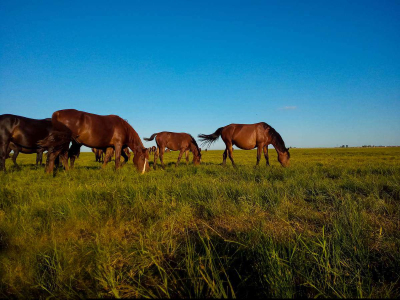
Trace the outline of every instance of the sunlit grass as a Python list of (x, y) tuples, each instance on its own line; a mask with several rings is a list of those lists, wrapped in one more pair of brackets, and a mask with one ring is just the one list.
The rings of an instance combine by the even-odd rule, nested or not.
[(19, 155), (18, 162), (21, 167), (16, 169), (7, 159), (7, 173), (0, 173), (0, 296), (25, 298), (132, 297), (259, 297), (400, 297), (400, 148), (349, 149), (291, 149), (291, 167), (283, 168), (279, 165), (275, 151), (270, 149), (270, 167), (266, 167), (264, 158), (255, 169), (256, 151), (233, 151), (237, 169), (231, 166), (229, 158), (225, 167), (221, 166), (222, 151), (203, 151), (202, 166), (186, 165), (184, 159), (178, 168), (174, 167), (178, 152), (165, 153), (166, 170), (158, 169), (143, 175), (136, 173), (132, 161), (116, 172), (113, 161), (104, 169), (95, 161), (93, 153), (81, 153), (74, 170), (67, 172), (60, 170), (55, 177), (45, 175), (43, 167), (35, 167), (35, 155)]

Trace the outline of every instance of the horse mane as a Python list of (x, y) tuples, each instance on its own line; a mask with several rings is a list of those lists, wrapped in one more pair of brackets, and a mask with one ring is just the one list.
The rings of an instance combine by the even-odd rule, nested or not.
[[(134, 129), (129, 123), (127, 119), (125, 119), (119, 118), (123, 121), (125, 128), (127, 131), (129, 135), (129, 138), (130, 142), (134, 142), (140, 145), (142, 147), (140, 148), (145, 148), (138, 134)], [(137, 136), (134, 136), (135, 135)]]
[(274, 146), (275, 148), (281, 152), (287, 152), (290, 158), (290, 154), (285, 145), (285, 143), (282, 138), (280, 134), (271, 126), (268, 124), (264, 122), (263, 123), (264, 129), (269, 130), (269, 133), (271, 137), (271, 142)]
[(199, 147), (196, 141), (193, 136), (189, 134), (192, 140), (192, 142), (196, 147), (199, 154), (201, 153), (199, 149)]

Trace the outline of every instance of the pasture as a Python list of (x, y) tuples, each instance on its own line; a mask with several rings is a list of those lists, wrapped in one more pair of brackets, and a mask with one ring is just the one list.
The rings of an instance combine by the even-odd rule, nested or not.
[(277, 161), (276, 152), (270, 147), (270, 167), (266, 168), (263, 156), (259, 168), (254, 168), (257, 152), (235, 150), (233, 154), (238, 167), (234, 170), (228, 158), (227, 167), (220, 166), (223, 151), (202, 151), (202, 163), (199, 167), (187, 166), (183, 158), (178, 168), (174, 167), (178, 152), (165, 153), (166, 170), (153, 170), (143, 175), (137, 173), (131, 161), (120, 170), (114, 172), (114, 160), (103, 170), (92, 153), (82, 153), (70, 172), (59, 170), (55, 177), (44, 174), (44, 167), (34, 167), (35, 155), (19, 155), (20, 169), (13, 167), (10, 158), (6, 163), (7, 173), (0, 173), (0, 297), (43, 298), (177, 297), (181, 298), (222, 297), (400, 297), (400, 148), (291, 149), (291, 167), (283, 169)]

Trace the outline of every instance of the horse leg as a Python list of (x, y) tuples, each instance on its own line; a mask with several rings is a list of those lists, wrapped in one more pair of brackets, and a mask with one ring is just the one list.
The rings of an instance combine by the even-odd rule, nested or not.
[(59, 166), (60, 154), (62, 150), (53, 151), (55, 150), (53, 149), (49, 149), (47, 155), (46, 165), (45, 172), (49, 174), (53, 172), (54, 168), (55, 163), (58, 169)]
[(268, 145), (265, 145), (263, 149), (265, 160), (266, 158), (266, 165), (268, 166), (270, 165), (269, 162), (268, 149)]
[(107, 164), (111, 159), (111, 157), (113, 153), (113, 149), (114, 148), (110, 147), (106, 149), (106, 153), (104, 158), (104, 162), (103, 163), (102, 168), (105, 168)]
[(186, 165), (190, 164), (189, 163), (189, 150), (187, 150), (185, 151), (186, 159)]
[(80, 153), (81, 144), (75, 143), (77, 142), (73, 142), (70, 149), (68, 151), (68, 156), (70, 159), (70, 167), (73, 168), (74, 168), (74, 163), (78, 154)]
[(118, 169), (120, 168), (120, 161), (121, 155), (122, 145), (117, 144), (116, 146), (115, 144), (115, 168)]
[(227, 154), (228, 148), (226, 148), (223, 154), (223, 160), (222, 165), (225, 166), (226, 164)]
[(166, 148), (163, 147), (159, 148), (160, 153), (159, 153), (161, 164), (163, 169), (165, 169), (165, 166), (163, 161), (163, 157), (165, 149)]
[(15, 166), (18, 167), (19, 167), (16, 161), (16, 160), (18, 156), (20, 151), (21, 151), (21, 147), (17, 146), (12, 150), (14, 151), (12, 159)]
[(40, 149), (39, 151), (38, 149), (36, 161), (36, 165), (40, 164), (41, 166), (42, 164), (42, 159), (44, 150)]
[(236, 166), (233, 159), (233, 155), (232, 144), (231, 144), (229, 145), (228, 146), (228, 151), (229, 157), (232, 163), (233, 167), (237, 167)]
[(67, 171), (69, 170), (68, 161), (68, 151), (62, 150), (61, 149), (59, 156), (63, 165), (65, 170)]
[(124, 159), (124, 161), (123, 165), (127, 163), (129, 160), (129, 158), (123, 149), (121, 152), (121, 154)]
[(258, 166), (261, 158), (261, 155), (263, 147), (262, 145), (258, 145), (257, 150), (257, 159), (256, 166)]
[(181, 149), (179, 154), (178, 159), (176, 163), (176, 168), (178, 166), (183, 154), (184, 151), (185, 150)]
[(5, 161), (6, 159), (8, 146), (9, 142), (2, 142), (4, 143), (0, 143), (0, 171), (5, 171)]
[[(159, 152), (159, 148), (157, 148), (155, 152), (154, 150), (154, 162), (153, 169), (156, 170), (157, 160)], [(160, 159), (161, 161), (161, 158)]]

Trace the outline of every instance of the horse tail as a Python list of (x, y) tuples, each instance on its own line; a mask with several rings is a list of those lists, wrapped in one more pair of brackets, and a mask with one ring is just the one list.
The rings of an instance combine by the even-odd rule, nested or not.
[(212, 134), (207, 135), (205, 134), (199, 134), (198, 136), (200, 139), (202, 147), (204, 145), (206, 145), (207, 148), (211, 146), (220, 136), (222, 131), (225, 127), (220, 127)]
[(70, 133), (65, 132), (53, 131), (47, 137), (43, 139), (38, 141), (37, 144), (39, 147), (49, 151), (50, 152), (52, 152), (63, 149), (66, 147), (68, 147), (70, 142), (72, 138)]
[(153, 133), (155, 134), (152, 134), (150, 138), (144, 138), (145, 141), (152, 141), (158, 133)]

